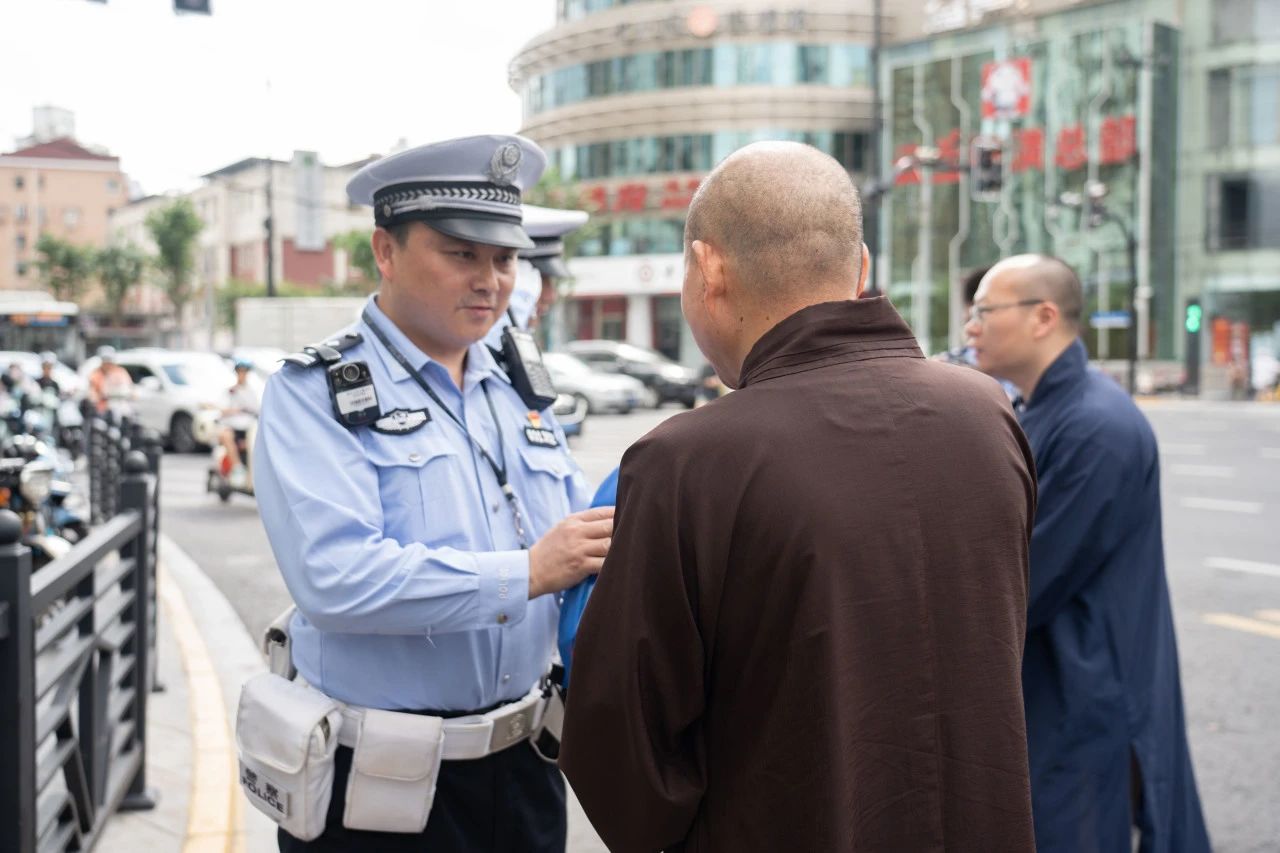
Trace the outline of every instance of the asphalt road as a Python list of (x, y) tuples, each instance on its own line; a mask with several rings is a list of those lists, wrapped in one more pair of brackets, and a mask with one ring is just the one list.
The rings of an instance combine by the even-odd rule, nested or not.
[[(1198, 780), (1216, 850), (1228, 853), (1280, 850), (1280, 688), (1280, 405), (1153, 402), (1144, 406), (1161, 442), (1166, 553), (1177, 626), (1190, 736)], [(236, 495), (227, 506), (204, 492), (205, 457), (169, 455), (163, 472), (162, 519), (164, 531), (195, 559), (225, 593), (255, 638), (288, 603), (252, 499)], [(680, 411), (670, 408), (655, 412), (592, 417), (572, 449), (592, 482), (598, 482), (619, 460), (625, 448), (662, 419)], [(577, 853), (603, 850), (575, 811), (570, 850)]]

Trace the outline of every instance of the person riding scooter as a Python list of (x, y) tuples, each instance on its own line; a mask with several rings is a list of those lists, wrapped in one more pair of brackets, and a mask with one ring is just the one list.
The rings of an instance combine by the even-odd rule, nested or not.
[(228, 406), (223, 410), (222, 427), (219, 434), (219, 443), (231, 461), (230, 485), (236, 489), (244, 489), (247, 479), (245, 461), (241, 451), (241, 443), (256, 422), (260, 406), (260, 395), (249, 383), (253, 367), (252, 363), (242, 359), (235, 362), (236, 382), (228, 392)]

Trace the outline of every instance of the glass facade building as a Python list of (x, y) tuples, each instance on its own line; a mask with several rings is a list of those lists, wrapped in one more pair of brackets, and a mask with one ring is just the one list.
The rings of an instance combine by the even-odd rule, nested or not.
[(752, 0), (709, 0), (705, 2), (620, 2), (616, 0), (558, 0), (556, 28), (533, 39), (513, 60), (510, 79), (524, 106), (523, 133), (542, 145), (556, 174), (580, 193), (580, 205), (592, 213), (592, 223), (578, 245), (574, 280), (559, 321), (560, 340), (577, 336), (611, 337), (654, 348), (692, 364), (701, 361), (680, 316), (678, 297), (684, 221), (688, 204), (704, 175), (733, 151), (758, 140), (795, 140), (832, 154), (860, 182), (870, 167), (872, 95), (870, 10), (815, 0), (793, 0), (775, 8)]
[[(1045, 14), (1013, 14), (990, 26), (946, 32), (888, 48), (882, 64), (882, 92), (887, 107), (880, 168), (890, 175), (896, 162), (923, 146), (938, 149), (942, 162), (933, 169), (903, 172), (884, 204), (878, 274), (930, 350), (960, 342), (962, 324), (957, 284), (966, 271), (1019, 251), (1060, 254), (1082, 274), (1091, 324), (1084, 337), (1094, 358), (1124, 358), (1129, 331), (1108, 327), (1136, 294), (1138, 349), (1151, 366), (1180, 368), (1187, 344), (1182, 315), (1189, 300), (1200, 300), (1209, 327), (1219, 323), (1248, 328), (1243, 349), (1265, 359), (1280, 347), (1280, 0), (1116, 0), (1081, 4)], [(1081, 216), (1078, 199), (1095, 182), (1107, 187), (1106, 207), (1136, 238), (1136, 269), (1131, 271), (1123, 227)], [(999, 189), (976, 186), (972, 170), (975, 140), (998, 149)], [(1202, 364), (1225, 369), (1227, 345), (1206, 335), (1198, 339)]]

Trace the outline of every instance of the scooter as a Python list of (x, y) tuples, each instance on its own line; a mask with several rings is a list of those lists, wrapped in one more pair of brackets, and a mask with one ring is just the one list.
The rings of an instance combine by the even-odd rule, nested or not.
[(254, 497), (252, 454), (257, 428), (256, 418), (247, 428), (234, 430), (236, 446), (244, 465), (241, 478), (234, 476), (234, 461), (220, 440), (214, 442), (207, 480), (207, 492), (216, 494), (223, 503), (229, 502), (231, 494), (238, 493)]

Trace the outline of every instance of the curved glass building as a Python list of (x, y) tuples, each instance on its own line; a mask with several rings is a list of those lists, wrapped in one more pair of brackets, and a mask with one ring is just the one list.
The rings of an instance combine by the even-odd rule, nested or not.
[[(523, 100), (523, 133), (544, 147), (561, 178), (577, 185), (594, 222), (572, 266), (576, 279), (552, 326), (551, 345), (574, 338), (612, 338), (654, 348), (690, 364), (701, 361), (682, 321), (679, 306), (683, 226), (686, 208), (703, 175), (732, 151), (756, 140), (787, 139), (809, 143), (835, 156), (860, 182), (871, 158), (873, 17), (871, 1), (797, 0), (775, 4), (750, 0), (695, 2), (672, 0), (557, 0), (557, 26), (530, 41), (512, 61), (511, 84)], [(885, 3), (884, 39), (893, 37), (895, 19), (911, 15), (920, 2)]]

